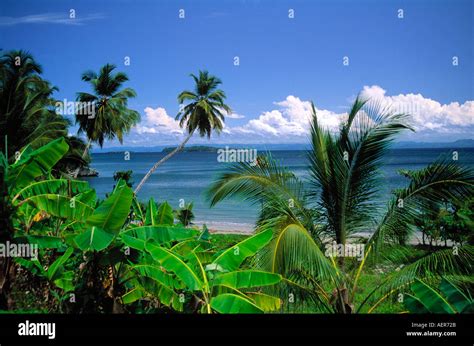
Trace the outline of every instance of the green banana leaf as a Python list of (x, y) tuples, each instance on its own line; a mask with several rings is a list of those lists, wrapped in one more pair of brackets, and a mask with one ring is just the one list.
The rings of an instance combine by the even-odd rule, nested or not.
[(145, 225), (151, 225), (153, 226), (158, 225), (157, 218), (157, 207), (155, 202), (153, 198), (150, 198), (147, 206), (145, 218)]
[(94, 209), (88, 205), (72, 197), (64, 196), (56, 194), (45, 194), (41, 195), (37, 195), (29, 197), (23, 200), (22, 203), (32, 203), (37, 209), (42, 210), (54, 216), (71, 220), (82, 221), (89, 217), (94, 211)]
[(456, 312), (453, 308), (439, 293), (422, 281), (416, 278), (413, 284), (412, 283), (411, 289), (414, 294), (425, 307), (429, 311), (432, 313), (454, 313)]
[(458, 288), (455, 285), (445, 278), (443, 278), (440, 284), (439, 289), (444, 295), (447, 299), (451, 306), (455, 308), (457, 312), (461, 313), (472, 303), (471, 299), (470, 299)]
[(94, 189), (90, 189), (75, 195), (75, 199), (89, 206), (94, 208), (96, 205), (97, 199), (96, 192)]
[(34, 181), (34, 179), (49, 172), (60, 159), (67, 153), (69, 146), (64, 138), (59, 138), (35, 150), (32, 150), (28, 147), (24, 149), (18, 161), (10, 166), (8, 172), (8, 181), (18, 190)]
[(262, 248), (269, 243), (272, 238), (273, 234), (271, 228), (262, 232), (256, 234), (248, 238), (243, 241), (238, 243), (232, 247), (226, 250), (222, 253), (214, 260), (214, 264), (223, 268), (229, 271), (237, 270), (246, 258), (254, 255)]
[(424, 305), (421, 301), (421, 300), (414, 296), (409, 294), (405, 294), (404, 297), (404, 301), (403, 301), (406, 308), (412, 313), (425, 313), (423, 314), (430, 313), (430, 312)]
[(61, 256), (52, 263), (46, 272), (48, 279), (52, 281), (60, 279), (61, 274), (64, 269), (64, 265), (69, 258), (73, 254), (74, 250), (73, 248), (69, 247), (62, 256)]
[(178, 255), (164, 248), (151, 243), (147, 242), (145, 246), (146, 251), (148, 251), (156, 261), (158, 261), (167, 271), (175, 273), (177, 277), (183, 281), (190, 290), (198, 290), (202, 289), (203, 285), (201, 281), (198, 277), (196, 273), (192, 270), (190, 266), (183, 261)]
[(174, 223), (174, 219), (173, 210), (171, 206), (165, 201), (159, 205), (157, 213), (157, 221), (159, 225), (173, 225)]
[(123, 242), (130, 247), (139, 250), (144, 251), (146, 241), (152, 240), (158, 244), (161, 244), (188, 239), (194, 237), (197, 233), (195, 230), (189, 229), (183, 227), (173, 226), (147, 226), (135, 227), (127, 230), (120, 233), (120, 236)]
[(145, 218), (140, 204), (136, 196), (133, 196), (132, 202), (132, 206), (135, 218), (144, 223), (145, 223)]
[(88, 225), (94, 226), (112, 234), (118, 234), (129, 214), (133, 196), (133, 190), (121, 179), (117, 184), (117, 186), (113, 193), (103, 202), (95, 210), (86, 221)]
[(279, 283), (281, 280), (281, 276), (278, 274), (271, 273), (255, 270), (244, 270), (240, 271), (236, 271), (227, 273), (220, 274), (216, 276), (213, 282), (214, 285), (223, 285), (231, 287), (236, 289), (257, 287), (273, 285)]
[(62, 238), (58, 237), (51, 236), (33, 235), (26, 235), (24, 238), (31, 244), (35, 244), (37, 245), (39, 249), (59, 249), (65, 246), (64, 242), (63, 242)]
[(261, 309), (266, 312), (275, 311), (279, 309), (280, 309), (282, 302), (280, 298), (279, 298), (262, 293), (258, 292), (247, 292), (246, 295)]
[(140, 287), (135, 287), (122, 296), (122, 303), (125, 304), (130, 304), (145, 297), (147, 295), (146, 294), (145, 290)]
[(77, 181), (65, 179), (49, 179), (36, 182), (30, 184), (18, 191), (16, 195), (12, 200), (13, 204), (19, 197), (27, 198), (35, 195), (52, 194), (63, 194), (68, 196), (72, 196), (86, 191), (92, 191), (89, 186), (88, 182), (82, 181)]
[(263, 313), (264, 311), (251, 301), (241, 296), (235, 294), (225, 293), (211, 299), (211, 304), (212, 309), (220, 313), (228, 313), (226, 314), (235, 313), (239, 314), (252, 313), (252, 314), (259, 313)]
[(184, 288), (180, 281), (175, 278), (172, 274), (164, 272), (159, 266), (151, 264), (138, 264), (131, 267), (131, 268), (138, 273), (141, 277), (147, 277), (156, 281), (160, 284), (166, 286), (171, 289), (179, 289)]
[(112, 242), (115, 236), (111, 233), (100, 229), (100, 228), (93, 226), (82, 233), (76, 236), (74, 240), (79, 249), (83, 251), (91, 250), (95, 251), (99, 251), (103, 250), (109, 246)]

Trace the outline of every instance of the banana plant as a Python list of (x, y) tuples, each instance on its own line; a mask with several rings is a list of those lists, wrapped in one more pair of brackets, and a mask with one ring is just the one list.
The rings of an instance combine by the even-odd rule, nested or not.
[(67, 262), (73, 254), (74, 249), (70, 247), (46, 269), (43, 266), (38, 258), (29, 260), (22, 258), (16, 258), (16, 262), (27, 269), (34, 274), (49, 281), (66, 293), (74, 290), (73, 280), (74, 276), (73, 270), (67, 270)]
[(269, 243), (272, 237), (272, 230), (266, 230), (248, 238), (223, 251), (215, 252), (205, 246), (206, 242), (197, 238), (191, 238), (181, 241), (170, 247), (165, 243), (152, 238), (146, 239), (142, 238), (140, 244), (136, 247), (144, 250), (140, 262), (131, 266), (142, 278), (146, 278), (146, 282), (135, 282), (135, 286), (123, 296), (124, 303), (131, 303), (148, 295), (156, 296), (163, 304), (179, 309), (185, 301), (185, 293), (191, 294), (200, 306), (200, 311), (204, 313), (259, 313), (276, 310), (281, 306), (281, 299), (261, 292), (261, 287), (276, 285), (282, 280), (279, 274), (250, 269), (241, 269), (241, 265), (248, 258), (255, 255), (259, 250)]
[(443, 277), (438, 289), (433, 288), (426, 283), (416, 278), (411, 287), (412, 294), (406, 294), (404, 300), (405, 307), (412, 313), (445, 313), (449, 314), (460, 313), (466, 313), (474, 311), (474, 303), (473, 298), (464, 294), (454, 283)]
[[(52, 168), (67, 152), (68, 146), (64, 138), (60, 138), (34, 151), (28, 146), (20, 153), (15, 163), (9, 165), (5, 158), (1, 160), (2, 168), (5, 172), (5, 182), (8, 187), (8, 198), (15, 215), (13, 226), (18, 236), (31, 233), (38, 225), (54, 216), (58, 219), (56, 225), (61, 225), (70, 220), (85, 218), (93, 212), (93, 208), (96, 202), (95, 191), (90, 188), (87, 182), (64, 179), (53, 179), (50, 174)], [(54, 229), (53, 225), (48, 225), (50, 229)]]

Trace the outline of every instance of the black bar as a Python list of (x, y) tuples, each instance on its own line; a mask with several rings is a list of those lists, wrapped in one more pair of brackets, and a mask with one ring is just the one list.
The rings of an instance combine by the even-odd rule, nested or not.
[[(377, 345), (472, 345), (473, 336), (472, 325), (473, 320), (472, 315), (410, 315), (406, 314), (394, 315), (289, 315), (201, 315), (179, 314), (144, 315), (41, 315), (5, 314), (0, 316), (0, 345), (27, 344), (35, 345), (40, 344), (59, 345), (74, 344), (88, 345), (97, 344), (119, 344), (140, 345), (149, 343), (154, 345), (175, 344), (217, 344), (221, 345), (230, 344), (246, 345), (251, 344), (275, 344), (350, 345), (354, 344)], [(46, 336), (18, 336), (19, 324), (26, 321), (38, 323), (55, 322), (55, 339), (51, 340)], [(456, 332), (456, 336), (407, 336), (407, 332)], [(423, 324), (427, 325), (421, 330)]]

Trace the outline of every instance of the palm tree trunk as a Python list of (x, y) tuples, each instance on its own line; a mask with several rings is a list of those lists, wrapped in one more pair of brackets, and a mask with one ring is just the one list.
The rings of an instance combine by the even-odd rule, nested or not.
[[(84, 150), (82, 155), (82, 159), (84, 159), (91, 145), (91, 140), (89, 137), (88, 142)], [(76, 179), (79, 173), (80, 169), (80, 167), (79, 167), (74, 171), (73, 176), (73, 178)]]
[(172, 151), (156, 163), (154, 165), (148, 172), (140, 182), (136, 188), (134, 192), (135, 194), (136, 195), (142, 187), (145, 182), (146, 182), (156, 169), (174, 155), (182, 150), (186, 144), (190, 139), (194, 133), (193, 129), (188, 135), (182, 143)]

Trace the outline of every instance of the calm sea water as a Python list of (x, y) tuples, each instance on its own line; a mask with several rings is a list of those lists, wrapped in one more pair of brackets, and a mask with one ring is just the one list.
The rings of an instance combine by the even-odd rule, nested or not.
[[(218, 206), (210, 208), (204, 193), (217, 174), (224, 169), (226, 164), (217, 162), (217, 153), (205, 152), (184, 152), (176, 155), (160, 167), (147, 182), (139, 193), (139, 199), (146, 202), (151, 196), (157, 201), (168, 201), (174, 208), (178, 208), (179, 200), (183, 199), (187, 202), (194, 202), (195, 224), (206, 223), (211, 229), (248, 231), (252, 228), (256, 218), (258, 208), (239, 200), (233, 199), (222, 202)], [(99, 177), (86, 178), (96, 190), (99, 197), (103, 198), (106, 193), (110, 192), (114, 184), (113, 175), (115, 171), (133, 170), (133, 181), (137, 184), (156, 161), (163, 157), (164, 153), (130, 153), (130, 160), (126, 161), (123, 153), (108, 153), (104, 154), (93, 154), (91, 166), (99, 172)], [(382, 204), (389, 199), (391, 191), (395, 188), (406, 186), (408, 180), (396, 172), (401, 169), (408, 169), (413, 170), (422, 168), (435, 160), (441, 155), (451, 153), (450, 149), (395, 149), (390, 151), (384, 160), (379, 198)], [(273, 151), (272, 155), (304, 180), (308, 178), (306, 151)], [(474, 148), (458, 149), (460, 163), (474, 168)]]

